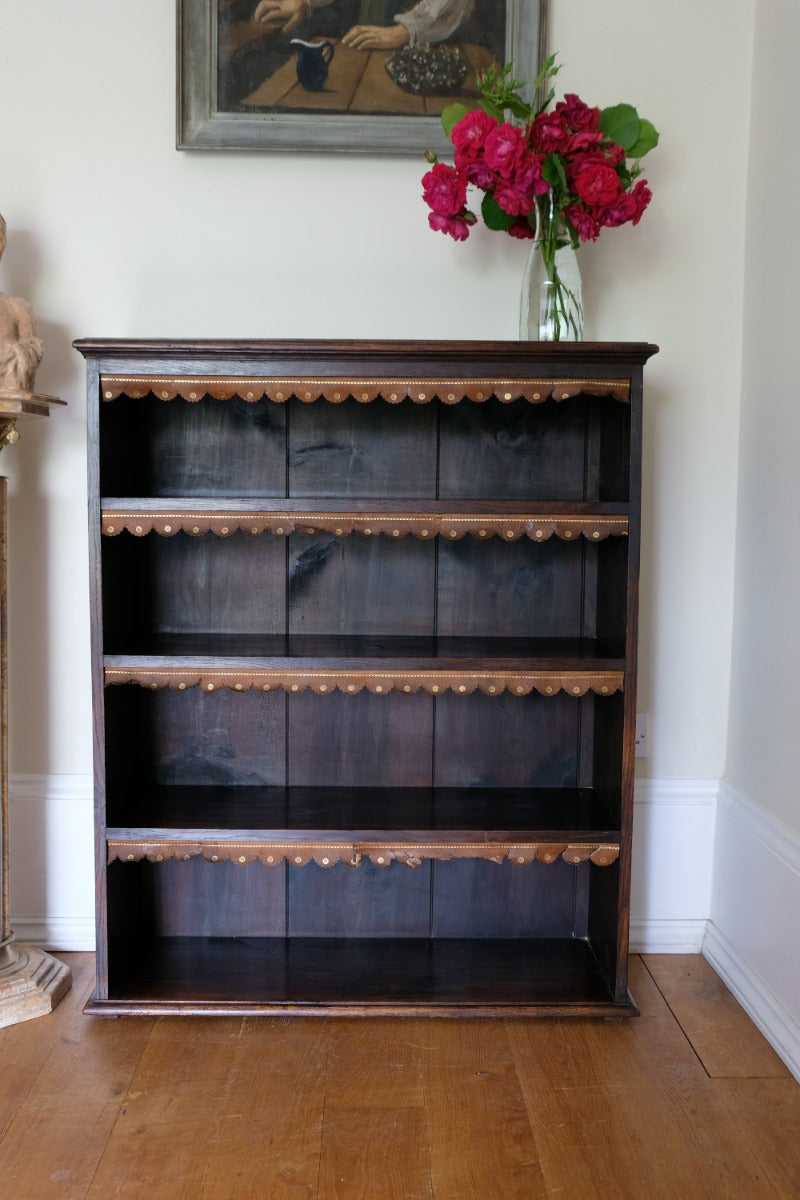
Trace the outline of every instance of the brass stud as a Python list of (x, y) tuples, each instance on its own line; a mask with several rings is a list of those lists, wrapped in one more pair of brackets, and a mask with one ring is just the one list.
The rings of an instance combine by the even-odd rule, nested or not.
[(355, 691), (355, 685), (351, 684), (347, 686), (347, 691), (351, 693)]
[(486, 537), (487, 535), (487, 530), (485, 529), (481, 529), (478, 531), (480, 537)]
[(382, 685), (376, 685), (375, 689), (376, 693), (382, 693), (383, 689)]
[(553, 687), (548, 685), (545, 689), (546, 694), (551, 695), (553, 692)]
[(320, 684), (319, 687), (320, 692), (324, 693), (327, 692), (327, 685), (325, 684)]
[(183, 857), (183, 861), (190, 861), (191, 856), (188, 854), (184, 854)]
[(536, 538), (539, 539), (543, 538), (544, 534), (544, 531), (540, 529), (536, 529), (535, 534)]
[(454, 393), (450, 392), (447, 397), (448, 401), (453, 402), (454, 402), (456, 398)]
[(322, 858), (322, 865), (326, 866), (330, 864), (330, 860), (328, 856)]
[(377, 860), (378, 864), (384, 864), (385, 860), (384, 856), (378, 856)]
[(518, 856), (517, 859), (517, 863), (521, 865), (525, 863), (525, 860), (523, 856)]
[(277, 535), (281, 535), (285, 532), (283, 526), (278, 526), (275, 531)]
[(164, 526), (164, 532), (168, 534), (172, 532), (172, 526), (168, 524)]
[(294, 861), (298, 865), (302, 864), (302, 857), (300, 856), (295, 856)]
[(576, 687), (573, 687), (572, 691), (574, 695), (579, 695), (580, 693), (580, 689), (577, 685)]
[(162, 862), (163, 860), (163, 856), (162, 854), (158, 854), (157, 856), (156, 854), (156, 861), (158, 862)]
[(601, 688), (602, 695), (603, 694), (607, 694), (608, 692), (608, 688), (605, 684)]
[(296, 693), (299, 689), (299, 685), (298, 684), (295, 684), (291, 685), (291, 691)]
[(113, 398), (113, 393), (110, 391), (106, 391), (104, 394), (105, 398), (109, 400)]
[(242, 691), (243, 687), (241, 683), (237, 683), (235, 684), (235, 688), (234, 690), (238, 691)]
[(421, 529), (420, 533), (422, 537), (427, 537), (429, 533), (428, 529)]
[(365, 402), (369, 400), (369, 394), (366, 392), (362, 392), (361, 396), (361, 400)]
[(251, 534), (256, 535), (260, 532), (258, 526), (252, 526), (250, 530)]
[(541, 399), (541, 394), (540, 392), (536, 392), (534, 393), (533, 394), (533, 399), (537, 401)]
[(153, 690), (157, 690), (157, 686), (158, 687), (157, 683), (154, 682), (149, 685), (152, 691)]
[(572, 537), (572, 532), (570, 529), (566, 529), (565, 531), (564, 529), (564, 536), (567, 540), (568, 539)]
[(481, 402), (484, 398), (484, 394), (480, 391), (476, 393), (476, 399)]
[(514, 536), (515, 531), (512, 529), (508, 529), (506, 533), (507, 538), (513, 538)]
[(115, 532), (115, 526), (113, 525), (108, 525), (107, 528), (107, 533), (112, 534)]
[(507, 391), (504, 395), (505, 400), (510, 401), (512, 398), (512, 393), (508, 392)]
[(364, 528), (363, 532), (365, 536), (370, 536), (372, 532), (370, 528)]
[(431, 691), (435, 694), (439, 692), (440, 690), (440, 686), (436, 684), (434, 684), (431, 689)]
[(167, 390), (162, 390), (161, 393), (161, 398), (164, 399), (168, 399), (169, 394)]
[(276, 400), (281, 401), (284, 399), (284, 395), (282, 391), (278, 391), (277, 393), (276, 391)]
[(411, 692), (411, 685), (407, 684), (403, 686), (403, 690), (406, 694)]
[(398, 400), (398, 393), (394, 392), (390, 394), (390, 399), (393, 403), (394, 402)]
[(143, 528), (140, 524), (135, 527), (135, 532), (140, 535), (143, 531)]
[(244, 864), (246, 861), (246, 856), (242, 855), (240, 855), (238, 859), (239, 863)]
[(274, 856), (270, 855), (267, 858), (267, 862), (270, 864), (274, 863)]
[(178, 690), (185, 690), (186, 686), (185, 682), (180, 682), (178, 685)]
[(524, 692), (524, 688), (521, 684), (516, 687), (516, 693), (519, 694), (523, 694)]
[(197, 393), (193, 391), (189, 393), (189, 399), (192, 400), (196, 400), (197, 398)]
[(466, 686), (462, 684), (463, 685), (460, 685), (458, 689), (459, 693), (465, 693), (466, 691)]
[(312, 397), (310, 392), (307, 391), (305, 394), (305, 400), (310, 401)]
[(215, 686), (213, 683), (208, 683), (206, 686), (208, 691), (210, 692), (214, 690)]
[(561, 396), (562, 399), (568, 399), (569, 397), (569, 392), (565, 391), (564, 391)]
[(136, 857), (132, 854), (128, 854), (127, 859), (127, 861), (134, 861)]
[(600, 536), (600, 532), (596, 530), (592, 532), (592, 538), (595, 540), (599, 540)]
[(425, 392), (421, 392), (418, 394), (418, 398), (420, 401), (424, 401), (426, 397), (426, 393)]
[(398, 529), (393, 529), (392, 532), (392, 536), (395, 537), (399, 537), (400, 535), (400, 530)]
[(246, 399), (249, 400), (253, 400), (254, 398), (254, 394), (251, 390), (246, 393)]
[(211, 861), (214, 862), (218, 862), (219, 860), (219, 856), (217, 855), (212, 855), (211, 857)]
[(337, 527), (334, 531), (335, 535), (338, 536), (342, 536), (344, 531), (341, 527)]
[(219, 532), (223, 535), (227, 535), (230, 529), (226, 526), (222, 526)]
[(341, 393), (337, 391), (333, 393), (333, 398), (336, 402), (337, 401), (341, 399)]
[(496, 693), (496, 689), (497, 690), (495, 685), (490, 685), (488, 689), (489, 692), (493, 694)]
[(198, 526), (194, 526), (192, 529), (192, 533), (196, 535), (200, 533), (200, 530)]

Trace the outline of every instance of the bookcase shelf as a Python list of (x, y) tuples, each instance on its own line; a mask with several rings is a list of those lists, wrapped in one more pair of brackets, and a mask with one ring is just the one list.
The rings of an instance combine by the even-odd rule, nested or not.
[(655, 347), (635, 344), (85, 341), (75, 343), (87, 361), (94, 699), (96, 740), (97, 984), (86, 1010), (95, 1013), (232, 1013), (633, 1014), (627, 972), (635, 708), (642, 372)]

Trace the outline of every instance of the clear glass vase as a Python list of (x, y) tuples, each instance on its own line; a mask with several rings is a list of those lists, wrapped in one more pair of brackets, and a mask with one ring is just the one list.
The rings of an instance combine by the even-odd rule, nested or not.
[(581, 279), (576, 251), (572, 246), (569, 234), (553, 212), (552, 196), (542, 197), (537, 215), (537, 235), (532, 242), (522, 282), (520, 313), (520, 339), (525, 340), (556, 341), (581, 341), (583, 337), (584, 316)]

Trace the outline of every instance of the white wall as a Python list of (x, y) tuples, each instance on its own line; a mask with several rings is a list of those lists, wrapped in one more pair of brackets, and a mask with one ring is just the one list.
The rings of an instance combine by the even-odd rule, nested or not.
[[(174, 150), (174, 4), (157, 0), (121, 5), (99, 0), (28, 1), (5, 6), (0, 44), (0, 112), (2, 116), (0, 203), (11, 237), (0, 271), (0, 286), (34, 301), (47, 347), (38, 387), (67, 399), (70, 408), (25, 433), (24, 442), (2, 456), (12, 491), (11, 668), (12, 704), (11, 766), (28, 796), (39, 778), (43, 817), (72, 777), (81, 796), (91, 767), (87, 606), (82, 362), (69, 345), (78, 336), (515, 336), (524, 248), (480, 229), (462, 246), (428, 231), (420, 195), (421, 158), (178, 152)], [(601, 105), (629, 99), (660, 128), (663, 142), (647, 163), (654, 201), (641, 226), (610, 232), (582, 253), (589, 338), (656, 341), (663, 348), (648, 368), (640, 708), (650, 713), (650, 754), (642, 773), (658, 781), (716, 781), (723, 771), (728, 713), (743, 282), (744, 209), (754, 0), (658, 0), (550, 0), (550, 43), (565, 64), (559, 84)], [(30, 915), (26, 863), (40, 859), (26, 834), (12, 848), (12, 883)], [(84, 841), (49, 855), (50, 868), (71, 876), (92, 871)]]
[(796, 916), (800, 908), (800, 786), (797, 759), (800, 665), (800, 555), (797, 550), (800, 509), (800, 407), (797, 400), (795, 346), (798, 309), (796, 283), (800, 270), (800, 249), (793, 222), (800, 205), (800, 165), (792, 150), (796, 106), (796, 49), (800, 42), (800, 12), (794, 0), (758, 0), (754, 50), (753, 99), (747, 206), (742, 398), (730, 725), (726, 770), (717, 819), (712, 915), (706, 949), (800, 1079), (800, 947)]

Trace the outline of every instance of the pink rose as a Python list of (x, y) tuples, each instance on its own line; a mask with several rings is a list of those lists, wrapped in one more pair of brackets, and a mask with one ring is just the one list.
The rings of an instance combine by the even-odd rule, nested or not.
[(571, 163), (569, 175), (572, 189), (582, 201), (591, 207), (612, 203), (620, 189), (619, 179), (615, 170), (599, 155), (587, 155)]
[(463, 210), (466, 200), (467, 179), (453, 168), (443, 163), (437, 163), (423, 177), (423, 197), (425, 201), (434, 212), (446, 216), (452, 216)]
[(516, 168), (526, 149), (524, 134), (519, 128), (504, 122), (489, 133), (485, 141), (484, 152), (486, 165), (504, 178), (509, 178)]
[(485, 162), (482, 157), (464, 167), (464, 172), (469, 182), (475, 185), (484, 191), (489, 191), (494, 185), (496, 181), (496, 177), (495, 173)]
[(428, 221), (431, 229), (448, 234), (455, 240), (465, 240), (469, 235), (469, 226), (475, 223), (476, 218), (465, 211), (463, 214), (448, 216), (434, 212), (428, 213)]
[(577, 205), (565, 206), (564, 213), (565, 217), (577, 231), (581, 241), (594, 241), (598, 238), (601, 226), (598, 220), (593, 215)]
[(599, 108), (590, 108), (575, 94), (565, 94), (563, 101), (556, 103), (554, 111), (560, 115), (572, 131), (585, 130), (595, 130), (599, 129), (600, 113)]
[(530, 140), (532, 149), (541, 154), (553, 152), (557, 153), (565, 150), (568, 144), (570, 135), (565, 123), (558, 115), (544, 111), (536, 117), (531, 125)]
[(474, 110), (466, 114), (452, 129), (451, 138), (455, 151), (454, 159), (457, 168), (462, 168), (475, 161), (483, 149), (487, 137), (498, 125), (497, 121), (482, 110)]

